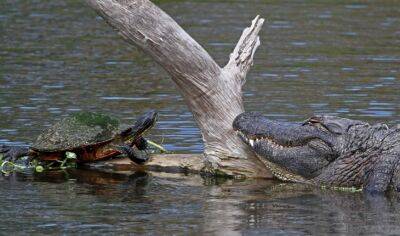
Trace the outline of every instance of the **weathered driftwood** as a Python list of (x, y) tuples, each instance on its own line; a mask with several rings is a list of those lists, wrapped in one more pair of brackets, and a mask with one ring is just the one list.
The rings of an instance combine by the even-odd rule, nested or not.
[(135, 170), (141, 169), (143, 170), (164, 172), (173, 173), (199, 174), (204, 167), (203, 160), (204, 158), (202, 154), (156, 154), (152, 155), (150, 161), (143, 166), (139, 166), (134, 163), (128, 158), (123, 158), (110, 160), (103, 162), (88, 163), (87, 166), (96, 169), (100, 169), (113, 171), (113, 172)]
[[(169, 73), (181, 92), (201, 131), (205, 147), (204, 154), (204, 170), (213, 173), (218, 173), (237, 176), (258, 177), (271, 177), (270, 173), (266, 168), (242, 142), (235, 134), (232, 128), (232, 121), (236, 116), (244, 111), (242, 96), (242, 87), (245, 82), (245, 77), (253, 62), (253, 56), (260, 43), (258, 34), (265, 19), (256, 17), (249, 28), (245, 29), (226, 66), (221, 68), (201, 46), (193, 39), (168, 15), (148, 0), (86, 0), (87, 3), (113, 27), (119, 32), (125, 40), (139, 47), (149, 55)], [(167, 162), (168, 156), (160, 158), (160, 162)]]

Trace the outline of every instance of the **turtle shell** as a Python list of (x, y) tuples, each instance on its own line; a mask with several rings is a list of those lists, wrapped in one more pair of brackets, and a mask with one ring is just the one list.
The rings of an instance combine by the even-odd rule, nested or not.
[(37, 139), (31, 147), (33, 149), (40, 152), (55, 152), (67, 150), (71, 150), (82, 147), (93, 145), (112, 140), (119, 131), (119, 121), (116, 119), (104, 114), (89, 112), (79, 112), (63, 119), (44, 131)]

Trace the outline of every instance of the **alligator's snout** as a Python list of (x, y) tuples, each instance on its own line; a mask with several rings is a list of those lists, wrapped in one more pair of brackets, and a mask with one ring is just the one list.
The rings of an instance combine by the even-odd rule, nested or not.
[(253, 143), (263, 141), (268, 142), (272, 145), (278, 148), (301, 146), (306, 144), (314, 139), (324, 139), (324, 141), (328, 142), (329, 137), (318, 131), (315, 127), (303, 126), (302, 123), (273, 121), (267, 118), (260, 113), (256, 112), (245, 112), (236, 117), (233, 123), (233, 129), (248, 143), (253, 146)]
[(261, 113), (253, 112), (243, 113), (236, 117), (233, 123), (233, 128), (237, 133), (241, 139), (252, 147), (261, 142), (266, 142), (271, 143), (269, 144), (278, 148), (283, 149), (283, 144), (280, 144), (275, 141), (272, 136), (273, 132), (272, 131), (276, 128), (277, 124), (263, 117)]

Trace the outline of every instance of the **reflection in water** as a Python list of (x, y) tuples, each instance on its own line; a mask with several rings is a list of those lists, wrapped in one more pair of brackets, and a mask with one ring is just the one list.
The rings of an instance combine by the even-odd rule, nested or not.
[[(259, 180), (241, 182), (229, 180), (211, 179), (204, 180), (197, 176), (189, 176), (134, 173), (105, 173), (86, 170), (69, 170), (64, 172), (49, 172), (41, 174), (19, 174), (0, 178), (0, 233), (5, 234), (17, 232), (26, 234), (41, 233), (98, 233), (198, 234), (202, 233), (227, 234), (281, 234), (286, 235), (325, 234), (399, 234), (399, 197), (368, 197), (364, 195), (305, 188), (300, 186)], [(157, 1), (171, 15), (223, 66), (242, 31), (257, 13), (268, 19), (261, 35), (262, 44), (255, 55), (255, 64), (248, 77), (244, 91), (246, 110), (261, 111), (275, 119), (286, 120), (302, 120), (314, 113), (325, 113), (374, 122), (399, 123), (399, 118), (400, 2), (387, 0), (367, 1), (250, 1)], [(202, 152), (201, 138), (189, 112), (168, 76), (144, 54), (122, 41), (118, 35), (80, 1), (40, 0), (35, 1), (5, 0), (0, 5), (0, 143), (32, 142), (41, 130), (71, 113), (81, 110), (88, 110), (114, 114), (126, 124), (133, 122), (136, 116), (151, 108), (160, 111), (160, 121), (148, 136), (175, 152)]]
[[(34, 173), (32, 181), (39, 182), (49, 182), (62, 183), (74, 180), (77, 184), (81, 185), (81, 184), (89, 186), (90, 194), (102, 196), (108, 196), (115, 197), (116, 194), (120, 195), (120, 199), (124, 199), (124, 196), (132, 194), (136, 197), (144, 194), (146, 187), (152, 178), (147, 172), (138, 172), (131, 174), (126, 174), (110, 173), (93, 170), (77, 169), (66, 169), (68, 170), (55, 171), (51, 171), (40, 173)], [(109, 191), (106, 189), (110, 186), (121, 186), (121, 188), (116, 188), (115, 191)], [(129, 188), (124, 188), (125, 184), (129, 186)], [(116, 190), (121, 190), (121, 192), (117, 192)]]
[[(387, 196), (369, 196), (362, 193), (351, 193), (320, 189), (298, 184), (283, 184), (275, 181), (259, 180), (248, 180), (244, 181), (215, 179), (202, 179), (198, 176), (186, 176), (175, 174), (149, 173), (107, 173), (91, 170), (69, 170), (38, 174), (24, 173), (2, 178), (0, 182), (6, 195), (0, 199), (2, 210), (0, 214), (0, 229), (5, 233), (13, 232), (15, 228), (10, 225), (19, 225), (23, 233), (44, 233), (50, 231), (57, 233), (124, 233), (175, 234), (193, 233), (233, 235), (250, 234), (291, 234), (295, 235), (324, 234), (398, 234), (400, 230), (399, 220), (400, 200), (399, 195)], [(18, 204), (17, 200), (26, 202), (28, 204)]]
[(317, 235), (326, 234), (342, 234), (344, 233), (352, 235), (369, 234), (398, 234), (400, 229), (397, 223), (400, 219), (398, 212), (400, 205), (399, 200), (396, 195), (387, 197), (382, 195), (372, 196), (361, 193), (349, 193), (337, 191), (323, 190), (292, 184), (285, 184), (277, 190), (268, 191), (267, 195), (269, 199), (247, 201), (243, 206), (244, 210), (248, 212), (248, 216), (247, 226), (251, 229), (259, 229), (268, 227), (267, 231), (280, 232), (285, 228), (285, 232), (309, 234)]

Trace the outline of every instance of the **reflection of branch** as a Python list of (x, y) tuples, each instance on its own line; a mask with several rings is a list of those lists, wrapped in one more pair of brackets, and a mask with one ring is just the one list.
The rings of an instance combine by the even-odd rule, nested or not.
[(147, 0), (86, 0), (88, 4), (112, 26), (116, 29), (123, 38), (129, 42), (136, 45), (148, 54), (169, 73), (181, 92), (199, 127), (204, 141), (207, 171), (223, 173), (230, 175), (238, 175), (264, 177), (270, 176), (266, 168), (234, 133), (232, 129), (233, 119), (239, 114), (243, 112), (242, 87), (246, 75), (253, 61), (253, 55), (259, 44), (258, 34), (264, 21), (262, 18), (256, 17), (250, 27), (245, 29), (225, 68), (221, 69), (206, 51), (192, 38), (169, 16), (151, 2)]

